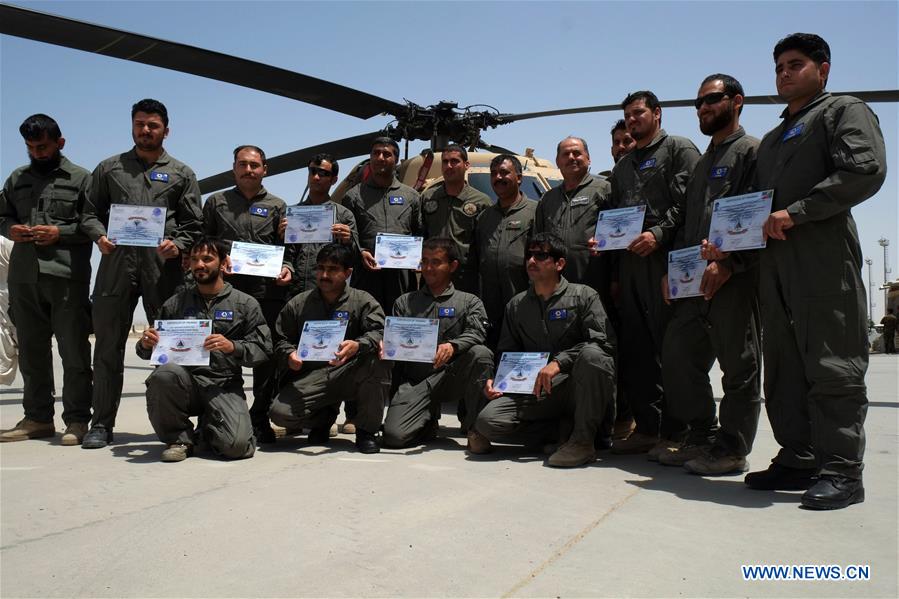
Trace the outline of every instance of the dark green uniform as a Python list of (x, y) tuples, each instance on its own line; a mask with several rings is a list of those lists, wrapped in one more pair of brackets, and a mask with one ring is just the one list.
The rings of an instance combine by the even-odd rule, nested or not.
[[(242, 367), (255, 367), (271, 359), (271, 334), (258, 303), (253, 297), (226, 284), (219, 294), (208, 300), (194, 287), (181, 292), (166, 301), (159, 312), (158, 319), (212, 319), (212, 334), (221, 334), (234, 344), (235, 350), (229, 354), (211, 350), (209, 366), (182, 366), (170, 363), (157, 367), (146, 380), (148, 415), (155, 432), (164, 444), (194, 444), (192, 416), (198, 416), (200, 438), (220, 456), (236, 459), (252, 457), (255, 450), (255, 442), (243, 387)], [(135, 348), (139, 357), (149, 359), (152, 353), (138, 341)]]
[(430, 187), (422, 193), (423, 238), (443, 237), (451, 239), (456, 243), (460, 258), (460, 265), (454, 274), (453, 281), (456, 288), (469, 293), (476, 293), (478, 289), (476, 272), (468, 267), (469, 248), (471, 244), (478, 215), (492, 204), (490, 198), (466, 182), (458, 196), (448, 195), (444, 182)]
[[(159, 257), (155, 248), (119, 246), (111, 253), (102, 256), (94, 287), (92, 311), (96, 341), (94, 354), (93, 423), (112, 429), (120, 400), (124, 368), (124, 351), (138, 297), (142, 297), (145, 311), (149, 322), (155, 320), (162, 304), (184, 280), (180, 256), (166, 260)], [(82, 230), (95, 242), (106, 233), (111, 204), (154, 206), (166, 209), (165, 238), (173, 241), (182, 254), (188, 252), (201, 231), (200, 191), (193, 170), (164, 152), (153, 164), (145, 164), (133, 149), (102, 161), (92, 173), (90, 188), (81, 223)]]
[[(358, 229), (360, 250), (367, 250), (374, 256), (376, 239), (379, 233), (407, 235), (422, 235), (420, 198), (418, 192), (395, 179), (388, 188), (376, 187), (372, 181), (363, 182), (349, 190), (343, 199), (343, 203), (354, 215)], [(414, 270), (394, 269), (367, 270), (361, 263), (353, 270), (352, 285), (371, 294), (380, 304), (384, 312), (388, 311), (399, 296), (415, 288), (415, 274)]]
[(586, 284), (598, 290), (601, 277), (600, 256), (590, 256), (588, 240), (594, 236), (598, 214), (600, 210), (609, 208), (610, 184), (604, 179), (587, 174), (577, 187), (569, 191), (564, 190), (564, 183), (546, 191), (537, 205), (534, 223), (534, 233), (546, 232), (555, 234), (563, 240), (567, 250), (566, 263), (562, 274), (570, 282)]
[[(720, 263), (733, 274), (708, 302), (702, 296), (674, 300), (674, 316), (668, 326), (663, 343), (662, 365), (667, 404), (674, 418), (691, 426), (687, 443), (699, 445), (715, 444), (728, 455), (747, 456), (751, 450), (757, 427), (760, 408), (760, 336), (757, 286), (758, 274), (756, 250), (733, 253)], [(699, 245), (709, 235), (714, 199), (748, 193), (754, 181), (759, 140), (748, 136), (741, 127), (717, 146), (711, 144), (701, 158), (687, 184), (684, 224), (674, 244), (675, 249)], [(722, 382), (724, 394), (720, 407), (720, 431), (708, 373), (717, 357), (723, 373)]]
[(596, 433), (610, 403), (614, 403), (616, 388), (614, 334), (596, 290), (585, 285), (568, 283), (563, 277), (552, 295), (546, 302), (535, 293), (533, 287), (515, 296), (508, 304), (496, 356), (500, 358), (503, 352), (550, 352), (550, 359), (559, 362), (560, 373), (553, 378), (550, 396), (539, 398), (533, 395), (506, 395), (488, 402), (477, 418), (475, 428), (490, 440), (521, 442), (531, 445), (547, 442), (559, 430), (561, 420), (569, 421), (573, 426), (569, 441), (593, 444)]
[[(262, 188), (251, 200), (247, 200), (236, 187), (226, 191), (217, 193), (207, 199), (203, 208), (203, 230), (206, 236), (216, 237), (229, 242), (238, 241), (269, 245), (284, 245), (278, 230), (286, 208), (284, 201)], [(269, 329), (273, 329), (278, 315), (286, 300), (286, 286), (277, 286), (274, 279), (268, 279), (258, 276), (233, 274), (227, 276), (227, 280), (236, 289), (253, 297), (258, 301)], [(254, 367), (253, 390), (254, 401), (251, 410), (254, 426), (268, 427), (267, 414), (276, 390), (276, 369), (273, 361), (265, 361)], [(290, 257), (285, 254), (283, 266), (293, 270)]]
[(493, 369), (493, 354), (483, 345), (486, 334), (485, 326), (487, 317), (482, 302), (474, 295), (456, 290), (452, 284), (435, 298), (427, 287), (399, 297), (392, 312), (396, 316), (403, 317), (439, 319), (438, 345), (450, 342), (454, 349), (453, 357), (447, 364), (436, 370), (430, 363), (396, 362), (393, 369), (393, 382), (397, 389), (391, 400), (384, 422), (384, 444), (388, 447), (403, 447), (415, 443), (427, 429), (428, 422), (439, 420), (442, 402), (455, 400), (459, 402), (462, 430), (468, 432), (484, 403), (483, 388)]
[(527, 289), (529, 285), (524, 259), (526, 241), (532, 232), (537, 203), (521, 193), (517, 201), (505, 211), (498, 202), (483, 211), (478, 218), (470, 249), (469, 265), (477, 270), (481, 298), (484, 304), (490, 324), (487, 333), (487, 347), (496, 348), (507, 303), (517, 294)]
[(629, 251), (618, 252), (621, 326), (620, 353), (621, 378), (636, 422), (636, 432), (652, 436), (661, 435), (667, 437), (681, 435), (683, 425), (670, 419), (664, 405), (660, 358), (665, 329), (671, 316), (671, 310), (663, 301), (660, 284), (661, 278), (667, 271), (667, 253), (681, 224), (686, 184), (699, 158), (699, 153), (694, 144), (686, 138), (671, 136), (662, 129), (645, 148), (637, 148), (621, 158), (614, 168), (611, 181), (613, 207), (647, 205), (643, 231), (651, 231), (659, 243), (659, 248), (647, 257), (641, 257)]
[[(377, 301), (367, 292), (347, 286), (334, 304), (326, 304), (317, 288), (303, 293), (291, 299), (279, 315), (275, 329), (275, 356), (285, 375), (281, 388), (272, 405), (270, 417), (273, 422), (290, 430), (311, 429), (326, 429), (335, 422), (341, 401), (355, 400), (357, 406), (354, 421), (357, 429), (373, 434), (379, 430), (390, 385), (390, 363), (378, 360), (379, 344), (383, 337), (384, 313)], [(326, 320), (343, 319), (349, 320), (345, 338), (359, 342), (359, 352), (342, 366), (334, 367), (325, 362), (304, 362), (300, 371), (292, 371), (287, 367), (289, 355), (297, 349), (303, 325), (307, 320)]]
[(89, 179), (89, 172), (62, 157), (60, 165), (50, 173), (43, 174), (27, 165), (15, 170), (6, 181), (0, 194), (0, 234), (9, 238), (12, 225), (56, 225), (59, 229), (59, 242), (48, 246), (39, 246), (32, 242), (16, 242), (11, 251), (8, 281), (11, 319), (18, 330), (19, 363), (24, 382), (23, 405), (26, 418), (40, 422), (52, 422), (54, 413), (54, 386), (50, 337), (55, 335), (64, 370), (62, 419), (67, 423), (87, 423), (90, 418), (92, 376), (90, 364), (90, 305), (88, 296), (91, 272), (91, 242), (78, 228)]
[(876, 115), (861, 101), (848, 96), (836, 97), (823, 92), (792, 117), (785, 109), (782, 124), (764, 136), (758, 151), (758, 189), (774, 189), (773, 211), (786, 209), (796, 226), (786, 231), (786, 241), (770, 239), (760, 254), (760, 284), (766, 407), (775, 437), (782, 448), (773, 461), (791, 468), (818, 469), (821, 474), (861, 478), (867, 398), (864, 378), (868, 363), (866, 329), (866, 292), (861, 276), (862, 254), (851, 207), (873, 196), (880, 188), (886, 176), (885, 146)]
[[(289, 244), (287, 253), (293, 268), (293, 278), (289, 290), (290, 297), (315, 288), (316, 284), (315, 273), (316, 269), (318, 252), (327, 244), (317, 243), (306, 243), (302, 244)], [(351, 238), (350, 243), (355, 255), (358, 254), (359, 241), (358, 230), (355, 218), (350, 210), (344, 206), (328, 200), (335, 207), (335, 224), (343, 224), (349, 226), (351, 231)], [(301, 205), (312, 205), (307, 202)]]

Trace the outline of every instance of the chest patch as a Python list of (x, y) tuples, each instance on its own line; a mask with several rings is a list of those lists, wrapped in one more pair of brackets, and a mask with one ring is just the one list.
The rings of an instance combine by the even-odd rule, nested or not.
[(424, 203), (423, 209), (426, 213), (431, 214), (435, 212), (438, 208), (438, 202), (435, 200), (430, 200)]
[(405, 199), (401, 196), (390, 196), (388, 201), (390, 206), (391, 205), (402, 205), (405, 203)]
[(332, 320), (349, 320), (349, 311), (334, 311), (332, 314)]
[(150, 181), (159, 181), (163, 183), (169, 183), (169, 173), (162, 173), (158, 171), (150, 171)]
[(713, 168), (710, 173), (709, 178), (712, 179), (722, 179), (726, 177), (729, 171), (729, 167), (725, 166), (719, 166)]
[(649, 159), (645, 160), (638, 165), (638, 170), (645, 170), (650, 168), (654, 168), (656, 164), (656, 158), (654, 157)]
[(467, 202), (462, 207), (462, 211), (466, 216), (471, 217), (475, 216), (478, 212), (478, 208), (476, 204), (471, 202)]
[(797, 137), (801, 135), (803, 131), (805, 123), (800, 123), (785, 132), (782, 137), (782, 142), (785, 142), (793, 138)]
[(522, 221), (520, 220), (517, 220), (513, 221), (509, 221), (506, 226), (506, 229), (512, 230), (516, 230), (521, 229), (522, 225)]
[(261, 206), (250, 206), (250, 214), (256, 216), (267, 217), (269, 213), (269, 209)]
[(590, 200), (590, 196), (578, 196), (571, 200), (570, 203), (571, 206), (583, 205), (588, 204)]
[(215, 310), (214, 315), (214, 320), (219, 321), (226, 321), (228, 322), (233, 321), (234, 315), (234, 310)]
[(559, 321), (568, 319), (568, 313), (567, 309), (552, 309), (548, 311), (548, 317), (550, 321)]
[(455, 317), (455, 307), (438, 307), (438, 318), (451, 318)]

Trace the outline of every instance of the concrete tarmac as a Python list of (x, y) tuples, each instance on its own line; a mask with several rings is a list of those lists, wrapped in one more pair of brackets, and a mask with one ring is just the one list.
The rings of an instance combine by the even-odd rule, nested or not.
[[(0, 597), (27, 597), (897, 597), (897, 471), (897, 356), (873, 355), (868, 375), (870, 407), (867, 420), (866, 502), (835, 512), (811, 512), (798, 507), (799, 493), (750, 491), (739, 476), (703, 478), (646, 461), (645, 456), (614, 456), (604, 451), (593, 466), (571, 470), (546, 468), (543, 457), (507, 446), (486, 457), (468, 456), (451, 408), (441, 418), (441, 439), (428, 446), (369, 455), (355, 453), (351, 436), (341, 435), (326, 448), (308, 448), (303, 438), (285, 438), (244, 461), (226, 462), (204, 453), (179, 464), (159, 463), (161, 449), (146, 417), (143, 381), (152, 368), (126, 350), (125, 387), (113, 445), (100, 451), (59, 446), (61, 405), (57, 403), (57, 438), (0, 444)], [(744, 581), (742, 565), (867, 565), (868, 580)], [(0, 391), (0, 426), (10, 429), (22, 417), (20, 379)], [(750, 462), (753, 469), (765, 468), (777, 449), (764, 413)]]

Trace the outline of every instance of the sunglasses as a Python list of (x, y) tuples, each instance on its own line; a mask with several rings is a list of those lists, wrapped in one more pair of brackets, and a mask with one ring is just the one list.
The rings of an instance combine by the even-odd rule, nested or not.
[(717, 103), (730, 95), (725, 92), (714, 92), (698, 98), (694, 102), (694, 107), (698, 110), (703, 104), (708, 105), (712, 105)]
[(531, 258), (533, 258), (537, 261), (544, 261), (553, 258), (552, 254), (542, 251), (533, 252), (529, 251), (525, 253), (525, 257), (526, 261)]
[(332, 176), (332, 172), (328, 170), (319, 167), (313, 166), (309, 166), (309, 175), (317, 175), (323, 178)]

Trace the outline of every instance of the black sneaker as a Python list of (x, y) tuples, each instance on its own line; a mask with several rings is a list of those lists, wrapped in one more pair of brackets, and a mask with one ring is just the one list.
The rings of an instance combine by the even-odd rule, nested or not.
[(360, 429), (356, 432), (356, 439), (355, 443), (358, 451), (364, 454), (371, 454), (380, 452), (380, 447), (374, 435)]
[(113, 430), (105, 428), (105, 425), (98, 424), (91, 427), (84, 437), (81, 446), (86, 449), (95, 449), (105, 447), (113, 441)]
[(850, 505), (863, 502), (865, 498), (864, 488), (861, 480), (834, 475), (821, 475), (816, 483), (803, 494), (801, 501), (803, 507), (816, 510), (825, 510), (842, 509)]
[(766, 470), (747, 474), (744, 480), (745, 484), (753, 489), (760, 490), (807, 490), (817, 482), (816, 469), (800, 469), (788, 467), (772, 462)]

